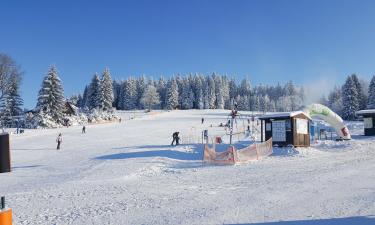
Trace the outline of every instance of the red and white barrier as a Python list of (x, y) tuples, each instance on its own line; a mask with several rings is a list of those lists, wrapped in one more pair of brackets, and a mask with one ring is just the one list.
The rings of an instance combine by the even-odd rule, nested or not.
[(272, 138), (265, 142), (253, 144), (245, 148), (237, 150), (231, 145), (226, 151), (222, 152), (216, 152), (215, 147), (211, 148), (206, 144), (204, 148), (204, 152), (203, 161), (209, 163), (220, 164), (224, 165), (227, 164), (246, 163), (250, 161), (258, 160), (262, 158), (270, 155), (273, 153), (272, 142)]

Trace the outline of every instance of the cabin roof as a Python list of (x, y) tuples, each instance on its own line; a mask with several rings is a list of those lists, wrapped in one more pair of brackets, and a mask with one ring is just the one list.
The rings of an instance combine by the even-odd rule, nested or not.
[(275, 113), (271, 113), (258, 117), (258, 118), (262, 120), (266, 119), (277, 118), (294, 117), (294, 116), (302, 114), (308, 118), (310, 120), (312, 120), (311, 117), (304, 112), (302, 111), (294, 111), (290, 112), (283, 112)]
[(362, 115), (375, 114), (375, 109), (369, 109), (365, 110), (361, 110), (356, 112), (356, 115), (361, 116)]

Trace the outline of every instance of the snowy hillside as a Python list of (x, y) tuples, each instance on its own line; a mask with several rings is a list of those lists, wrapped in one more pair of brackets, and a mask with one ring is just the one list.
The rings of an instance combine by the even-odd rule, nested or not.
[[(326, 141), (318, 142), (309, 148), (287, 149), (274, 149), (275, 154), (269, 158), (244, 165), (232, 166), (211, 166), (202, 164), (202, 146), (197, 144), (174, 146), (170, 146), (172, 133), (179, 130), (184, 140), (198, 138), (202, 130), (207, 128), (213, 131), (218, 124), (226, 123), (228, 111), (220, 110), (189, 110), (185, 111), (157, 112), (151, 114), (133, 113), (119, 113), (123, 118), (122, 123), (112, 123), (86, 126), (86, 134), (81, 134), (81, 126), (43, 130), (28, 130), (23, 134), (11, 136), (12, 173), (0, 174), (0, 194), (7, 197), (8, 206), (14, 210), (14, 224), (59, 224), (63, 225), (72, 224), (162, 224), (298, 224), (375, 224), (375, 191), (375, 138), (361, 136), (363, 127), (358, 123), (349, 124), (349, 129), (353, 129), (353, 140), (344, 142)], [(63, 135), (62, 150), (56, 151), (56, 137), (60, 131)], [(225, 134), (223, 130), (217, 129), (217, 133)], [(205, 117), (205, 122), (201, 125), (201, 117)]]

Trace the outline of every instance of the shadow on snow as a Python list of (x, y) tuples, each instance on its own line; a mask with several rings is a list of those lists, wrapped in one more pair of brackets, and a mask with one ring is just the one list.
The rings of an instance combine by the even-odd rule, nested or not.
[[(367, 217), (363, 216), (360, 216), (356, 217), (336, 218), (326, 219), (308, 220), (286, 221), (273, 222), (255, 223), (250, 223), (236, 224), (239, 225), (371, 225), (375, 224), (375, 217), (373, 216)], [(235, 225), (233, 224), (226, 224), (229, 225)]]

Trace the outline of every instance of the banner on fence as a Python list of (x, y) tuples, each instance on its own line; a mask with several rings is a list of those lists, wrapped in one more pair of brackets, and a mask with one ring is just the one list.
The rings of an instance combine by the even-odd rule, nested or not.
[(216, 152), (215, 147), (211, 148), (205, 144), (204, 151), (203, 161), (208, 163), (221, 164), (228, 164), (245, 163), (250, 161), (257, 160), (270, 155), (273, 153), (272, 142), (272, 138), (262, 143), (258, 143), (250, 145), (245, 148), (237, 150), (231, 145), (226, 151), (222, 152)]

